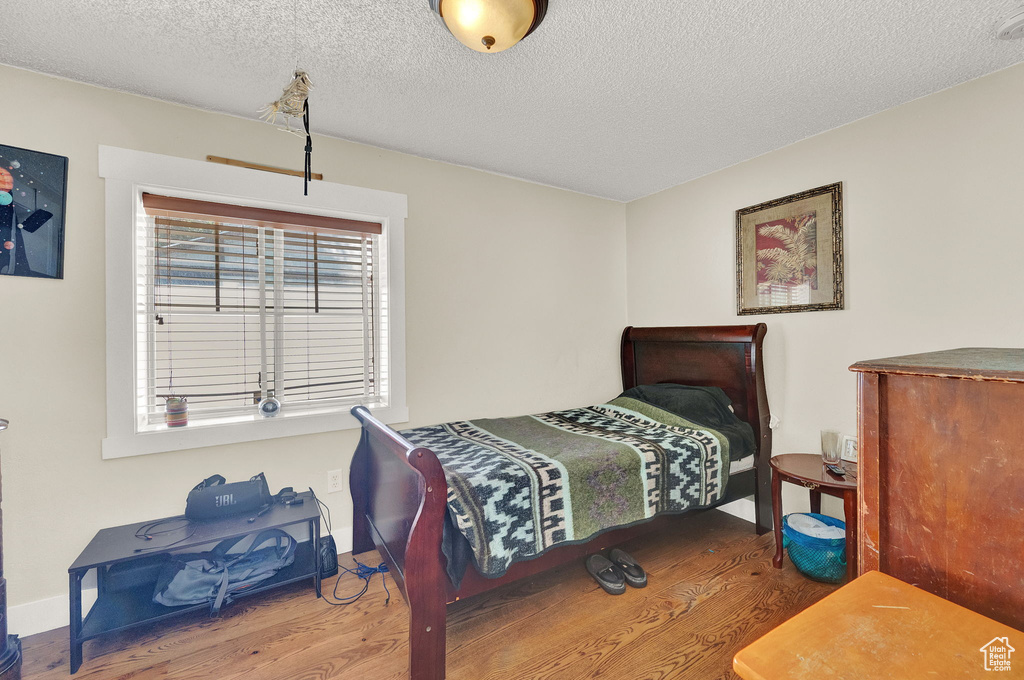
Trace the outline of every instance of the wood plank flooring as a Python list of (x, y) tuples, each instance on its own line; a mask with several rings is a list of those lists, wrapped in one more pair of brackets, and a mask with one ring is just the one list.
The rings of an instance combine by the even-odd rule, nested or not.
[[(578, 680), (590, 677), (618, 680), (737, 678), (731, 671), (732, 657), (739, 649), (835, 589), (804, 579), (787, 561), (782, 571), (770, 567), (774, 546), (772, 535), (756, 536), (750, 524), (715, 510), (681, 520), (678, 538), (640, 538), (623, 546), (648, 570), (650, 586), (618, 596), (605, 595), (580, 564), (568, 565), (448, 607), (448, 679), (453, 680)], [(388, 607), (380, 576), (375, 576), (367, 594), (354, 605), (334, 608), (315, 598), (305, 583), (239, 601), (214, 620), (199, 614), (85, 644), (85, 661), (75, 680), (357, 680), (400, 680), (408, 674), (408, 610), (393, 581), (388, 580), (392, 597)], [(67, 628), (24, 639), (24, 680), (65, 680), (69, 679)], [(356, 592), (361, 582), (349, 576), (340, 583), (340, 594)], [(359, 556), (361, 562), (376, 563), (376, 553)]]

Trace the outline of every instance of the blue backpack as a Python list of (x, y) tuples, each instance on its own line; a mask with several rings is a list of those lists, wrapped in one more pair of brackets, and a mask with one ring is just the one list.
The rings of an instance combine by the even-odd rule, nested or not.
[[(297, 542), (294, 538), (280, 529), (271, 529), (259, 532), (246, 552), (229, 554), (230, 550), (246, 536), (241, 536), (220, 542), (213, 550), (201, 553), (174, 555), (169, 563), (164, 565), (157, 580), (153, 600), (157, 603), (172, 607), (210, 603), (212, 617), (217, 615), (223, 605), (231, 602), (233, 596), (272, 577), (281, 569), (293, 564)], [(269, 541), (275, 542), (273, 546), (263, 547)]]

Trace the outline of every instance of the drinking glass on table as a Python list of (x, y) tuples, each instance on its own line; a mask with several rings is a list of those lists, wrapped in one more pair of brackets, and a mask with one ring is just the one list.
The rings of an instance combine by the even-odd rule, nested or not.
[(829, 464), (839, 465), (841, 460), (841, 454), (842, 434), (834, 430), (823, 430), (821, 433), (821, 444), (822, 456), (824, 463)]

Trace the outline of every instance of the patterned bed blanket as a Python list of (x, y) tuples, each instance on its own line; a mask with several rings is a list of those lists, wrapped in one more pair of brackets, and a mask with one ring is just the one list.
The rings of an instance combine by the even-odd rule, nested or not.
[(535, 557), (557, 544), (585, 540), (607, 529), (631, 524), (664, 512), (678, 512), (712, 505), (723, 499), (728, 478), (728, 439), (713, 430), (695, 428), (691, 422), (643, 402), (621, 397), (607, 404), (520, 417), (464, 421), (406, 430), (400, 433), (414, 445), (429, 448), (438, 455), (448, 481), (448, 511), (455, 525), (468, 541), (478, 570), (486, 577), (501, 577), (512, 563)]

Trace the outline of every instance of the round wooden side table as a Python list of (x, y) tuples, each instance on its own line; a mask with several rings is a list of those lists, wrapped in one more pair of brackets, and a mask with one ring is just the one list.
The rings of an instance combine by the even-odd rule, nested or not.
[(820, 454), (807, 454), (794, 453), (775, 456), (769, 460), (772, 471), (772, 500), (776, 553), (773, 559), (773, 566), (781, 568), (783, 562), (782, 513), (781, 490), (783, 481), (809, 488), (812, 513), (820, 513), (822, 493), (843, 499), (846, 529), (847, 576), (851, 579), (857, 575), (857, 490), (856, 465), (845, 461), (840, 464), (847, 473), (846, 477), (840, 477), (826, 470)]

